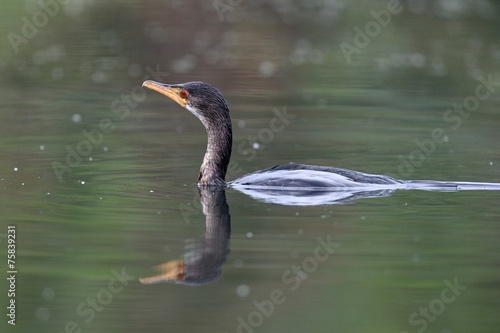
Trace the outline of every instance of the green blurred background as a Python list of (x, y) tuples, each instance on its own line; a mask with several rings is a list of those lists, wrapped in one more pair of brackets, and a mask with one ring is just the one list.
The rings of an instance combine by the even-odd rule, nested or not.
[[(0, 321), (1, 332), (104, 332), (169, 331), (238, 332), (238, 317), (247, 319), (255, 309), (253, 302), (268, 299), (272, 289), (286, 290), (286, 298), (253, 332), (497, 332), (500, 322), (498, 192), (459, 193), (399, 192), (388, 198), (368, 199), (342, 206), (284, 207), (259, 202), (233, 190), (226, 191), (232, 219), (231, 250), (220, 281), (197, 288), (168, 284), (143, 286), (136, 279), (151, 274), (151, 266), (184, 255), (187, 240), (203, 238), (205, 220), (199, 208), (196, 178), (206, 144), (206, 134), (196, 118), (163, 96), (140, 89), (143, 80), (152, 78), (171, 83), (200, 80), (215, 84), (224, 94), (230, 106), (234, 132), (232, 180), (245, 173), (288, 161), (335, 166), (401, 178), (499, 182), (500, 100), (499, 85), (466, 117), (450, 110), (475, 93), (483, 77), (500, 83), (500, 5), (493, 0), (379, 1), (348, 0), (190, 1), (126, 1), (56, 0), (28, 1), (3, 0), (0, 24), (0, 124), (1, 262), (6, 262), (7, 225), (17, 225), (17, 326)], [(341, 246), (291, 293), (281, 275), (313, 254), (318, 237), (328, 236)], [(107, 288), (115, 270), (136, 277), (91, 319), (77, 313), (78, 305)], [(421, 308), (437, 303), (446, 282), (456, 279), (468, 288), (433, 319), (411, 324), (410, 317)], [(340, 45), (356, 46), (358, 28), (363, 30), (391, 7), (402, 8), (347, 60)], [(269, 125), (274, 109), (285, 110), (294, 118), (270, 139), (258, 136)], [(443, 142), (429, 143), (434, 129), (443, 129)], [(80, 160), (69, 157), (71, 150), (90, 149)], [(4, 279), (1, 306), (6, 312), (6, 283)], [(96, 140), (90, 148), (81, 143), (88, 139), (87, 132)], [(417, 143), (427, 142), (428, 154)]]

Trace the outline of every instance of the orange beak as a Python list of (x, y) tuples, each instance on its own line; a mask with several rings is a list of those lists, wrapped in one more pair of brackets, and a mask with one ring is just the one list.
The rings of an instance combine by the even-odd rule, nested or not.
[(152, 284), (161, 282), (176, 281), (182, 280), (184, 277), (184, 265), (183, 260), (172, 260), (156, 266), (154, 268), (161, 273), (157, 275), (149, 277), (143, 278), (139, 278), (139, 281), (143, 284)]
[(151, 80), (148, 80), (143, 82), (142, 86), (157, 92), (173, 100), (183, 107), (187, 106), (186, 105), (186, 99), (181, 97), (178, 92), (182, 90), (183, 89), (176, 87), (172, 87), (166, 84), (159, 83)]

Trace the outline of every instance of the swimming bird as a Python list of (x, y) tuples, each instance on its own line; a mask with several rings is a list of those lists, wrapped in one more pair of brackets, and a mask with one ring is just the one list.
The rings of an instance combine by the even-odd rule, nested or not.
[(222, 93), (215, 87), (207, 83), (197, 81), (178, 84), (167, 84), (146, 80), (143, 86), (170, 98), (189, 111), (199, 119), (206, 129), (208, 140), (207, 147), (198, 177), (198, 186), (229, 186), (237, 188), (275, 190), (309, 190), (314, 189), (323, 191), (328, 190), (348, 189), (383, 190), (408, 189), (441, 190), (449, 191), (458, 190), (500, 190), (500, 184), (494, 183), (452, 182), (417, 180), (400, 180), (388, 176), (364, 173), (335, 167), (300, 164), (293, 162), (254, 172), (232, 181), (226, 182), (225, 178), (230, 160), (232, 145), (232, 125), (228, 106)]

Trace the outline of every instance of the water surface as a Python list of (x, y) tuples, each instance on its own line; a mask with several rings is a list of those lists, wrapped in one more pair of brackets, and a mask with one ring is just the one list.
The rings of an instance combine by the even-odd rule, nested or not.
[[(498, 7), (494, 2), (442, 1), (403, 1), (403, 12), (392, 16), (391, 22), (348, 62), (339, 45), (343, 42), (354, 45), (355, 26), (362, 28), (373, 19), (369, 12), (388, 8), (385, 1), (243, 2), (224, 13), (222, 22), (212, 3), (113, 1), (108, 3), (70, 2), (15, 51), (7, 37), (1, 40), (0, 180), (3, 236), (9, 224), (17, 227), (16, 327), (10, 326), (4, 318), (0, 324), (6, 331), (71, 332), (201, 331), (206, 332), (496, 332), (499, 324), (499, 192), (451, 192), (398, 191), (387, 197), (357, 200), (348, 204), (305, 207), (282, 206), (260, 202), (230, 188), (225, 193), (231, 221), (228, 253), (219, 279), (197, 287), (167, 283), (142, 285), (138, 278), (155, 274), (154, 265), (184, 257), (204, 241), (206, 218), (200, 205), (196, 177), (206, 144), (206, 134), (198, 119), (160, 95), (139, 89), (143, 80), (155, 77), (167, 82), (202, 80), (216, 84), (224, 93), (230, 105), (234, 134), (231, 180), (246, 173), (289, 161), (340, 167), (406, 179), (500, 182), (498, 85), (468, 113), (446, 112), (475, 94), (482, 79), (499, 81)], [(8, 1), (2, 15), (2, 33), (22, 34), (23, 15), (30, 20), (40, 9), (37, 4)], [(270, 131), (270, 120), (285, 112), (288, 117), (281, 130)], [(0, 243), (6, 262), (7, 237)], [(437, 142), (432, 136), (436, 129), (442, 134)]]

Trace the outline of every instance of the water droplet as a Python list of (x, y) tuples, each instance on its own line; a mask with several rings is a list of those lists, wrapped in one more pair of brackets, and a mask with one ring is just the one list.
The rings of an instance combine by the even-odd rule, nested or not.
[(82, 119), (81, 115), (76, 113), (77, 114), (73, 114), (71, 120), (75, 123), (79, 123)]
[(43, 289), (42, 293), (42, 297), (46, 300), (53, 300), (55, 297), (55, 292), (52, 288), (48, 287), (47, 287)]
[(250, 293), (250, 287), (248, 285), (242, 284), (236, 288), (236, 293), (238, 296), (243, 298), (248, 296)]
[(36, 309), (35, 315), (38, 320), (43, 321), (48, 321), (50, 318), (51, 314), (49, 309), (45, 307), (40, 307)]
[(184, 57), (173, 62), (172, 66), (171, 67), (174, 72), (181, 73), (185, 73), (189, 72), (195, 67), (196, 63), (196, 57), (192, 55), (185, 55)]
[(415, 67), (417, 68), (421, 68), (425, 65), (426, 61), (426, 59), (424, 55), (420, 53), (414, 53), (410, 55), (410, 64)]
[(259, 67), (259, 73), (263, 76), (271, 76), (275, 71), (275, 67), (276, 67), (274, 63), (270, 61), (265, 61), (261, 63)]
[(104, 71), (98, 70), (93, 73), (92, 74), (92, 81), (95, 83), (102, 83), (106, 81), (107, 81), (107, 75)]

